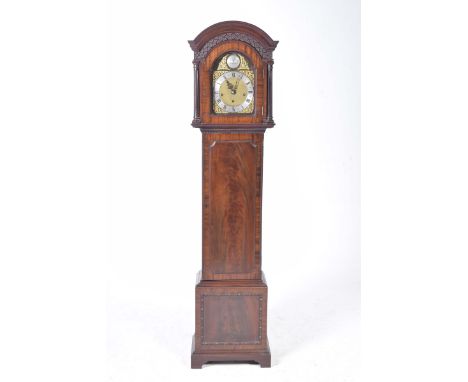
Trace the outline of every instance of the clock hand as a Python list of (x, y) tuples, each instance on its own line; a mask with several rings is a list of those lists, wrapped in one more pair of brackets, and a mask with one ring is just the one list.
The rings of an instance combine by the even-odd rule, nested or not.
[(226, 80), (227, 84), (228, 87), (231, 92), (232, 95), (235, 95), (236, 93), (236, 89), (235, 91), (234, 85), (233, 85), (228, 81), (230, 80)]

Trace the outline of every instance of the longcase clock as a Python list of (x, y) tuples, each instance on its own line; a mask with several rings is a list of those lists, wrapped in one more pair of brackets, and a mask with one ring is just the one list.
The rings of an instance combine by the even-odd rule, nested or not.
[(261, 228), (263, 147), (263, 139), (265, 130), (274, 126), (272, 111), (272, 54), (278, 42), (273, 40), (262, 30), (254, 25), (237, 21), (226, 21), (208, 27), (189, 43), (194, 53), (194, 115), (192, 126), (200, 129), (202, 136), (202, 165), (203, 169), (202, 210), (202, 269), (199, 273), (196, 288), (195, 334), (193, 338), (191, 361), (192, 368), (201, 368), (204, 363), (212, 361), (255, 361), (263, 367), (270, 367), (271, 358), (267, 335), (267, 285), (261, 267)]

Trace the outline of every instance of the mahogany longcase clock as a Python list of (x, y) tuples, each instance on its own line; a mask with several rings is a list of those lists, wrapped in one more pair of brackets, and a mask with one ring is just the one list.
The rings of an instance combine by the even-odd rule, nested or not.
[(199, 273), (196, 288), (196, 323), (192, 346), (191, 368), (201, 368), (204, 363), (212, 361), (256, 361), (263, 367), (270, 367), (271, 358), (267, 335), (267, 286), (261, 268), (261, 229), (263, 138), (265, 130), (274, 126), (272, 114), (272, 53), (278, 42), (273, 40), (262, 30), (254, 25), (237, 21), (226, 21), (208, 27), (189, 43), (194, 53), (194, 118), (191, 126), (201, 129), (202, 135), (203, 168), (202, 211), (202, 269)]

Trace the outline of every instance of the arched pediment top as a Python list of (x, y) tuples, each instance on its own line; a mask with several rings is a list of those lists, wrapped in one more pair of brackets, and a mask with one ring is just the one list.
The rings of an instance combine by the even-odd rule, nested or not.
[(194, 62), (198, 62), (204, 59), (211, 50), (217, 45), (226, 41), (242, 41), (249, 44), (256, 49), (261, 56), (263, 60), (268, 61), (272, 59), (272, 53), (276, 47), (278, 41), (273, 40), (266, 32), (254, 25), (245, 22), (237, 21), (226, 21), (212, 25), (201, 32), (194, 40), (190, 40), (189, 43), (194, 53)]

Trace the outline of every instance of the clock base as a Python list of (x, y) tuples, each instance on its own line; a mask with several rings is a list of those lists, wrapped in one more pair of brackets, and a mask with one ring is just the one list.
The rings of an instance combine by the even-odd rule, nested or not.
[(202, 280), (199, 272), (195, 293), (196, 297), (196, 323), (192, 346), (192, 368), (200, 368), (205, 362), (246, 362), (253, 361), (259, 363), (261, 367), (270, 367), (271, 358), (267, 335), (267, 301), (268, 289), (263, 273), (262, 279), (240, 280)]
[(193, 336), (192, 341), (191, 366), (192, 369), (201, 369), (204, 363), (223, 363), (254, 362), (259, 364), (261, 368), (271, 368), (271, 355), (269, 347), (268, 340), (266, 349), (259, 351), (225, 351), (203, 352), (197, 352), (195, 349), (195, 336)]

